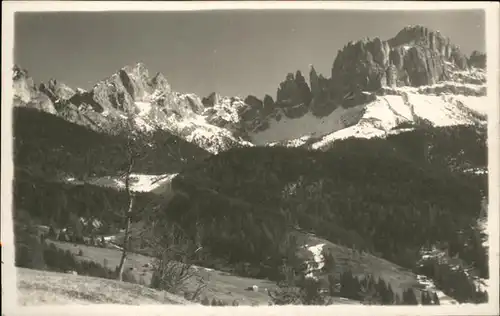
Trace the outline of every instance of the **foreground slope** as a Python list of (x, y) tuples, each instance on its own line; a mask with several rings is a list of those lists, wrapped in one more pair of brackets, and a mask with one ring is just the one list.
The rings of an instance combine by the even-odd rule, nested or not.
[[(210, 268), (205, 268), (201, 266), (194, 266), (193, 269), (196, 276), (201, 277), (206, 286), (201, 295), (201, 298), (206, 297), (211, 301), (213, 298), (221, 300), (230, 305), (235, 299), (241, 305), (267, 305), (269, 302), (269, 297), (266, 290), (275, 288), (276, 284), (267, 280), (241, 277), (230, 273)], [(121, 252), (116, 249), (95, 247), (62, 242), (50, 241), (62, 250), (68, 250), (75, 255), (82, 249), (83, 255), (77, 256), (78, 260), (90, 260), (102, 265), (105, 260), (110, 267), (118, 266), (120, 260)], [(143, 254), (131, 253), (126, 263), (126, 269), (130, 271), (134, 275), (137, 280), (143, 280), (145, 284), (150, 284), (153, 270), (150, 266), (154, 259)], [(186, 289), (189, 292), (195, 291), (198, 284), (196, 279), (194, 278), (187, 282)], [(255, 292), (246, 290), (253, 285), (257, 285), (260, 289)]]
[(193, 303), (169, 293), (157, 291), (147, 287), (140, 285), (99, 278), (21, 268), (17, 268), (18, 288), (19, 289), (18, 296), (19, 304), (24, 305), (67, 304), (122, 304), (135, 305), (158, 304), (175, 304), (188, 305)]

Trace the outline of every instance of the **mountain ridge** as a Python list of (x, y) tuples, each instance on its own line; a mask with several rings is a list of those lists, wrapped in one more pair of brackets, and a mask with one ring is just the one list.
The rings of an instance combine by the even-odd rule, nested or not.
[[(405, 27), (394, 37), (386, 41), (365, 39), (349, 42), (338, 53), (333, 63), (331, 77), (327, 79), (310, 65), (309, 85), (300, 71), (287, 74), (286, 79), (279, 84), (275, 98), (268, 94), (262, 100), (252, 95), (245, 97), (224, 97), (215, 92), (205, 97), (175, 92), (163, 74), (158, 72), (151, 75), (144, 63), (140, 62), (133, 66), (124, 66), (112, 75), (97, 82), (89, 91), (78, 88), (73, 89), (54, 79), (37, 86), (27, 72), (16, 65), (13, 69), (14, 89), (14, 105), (32, 107), (60, 116), (74, 123), (86, 126), (94, 130), (107, 133), (117, 132), (123, 124), (124, 117), (132, 115), (138, 128), (145, 131), (158, 129), (167, 130), (214, 154), (234, 147), (273, 144), (283, 141), (291, 141), (311, 133), (306, 130), (298, 137), (288, 133), (275, 137), (265, 135), (274, 133), (272, 127), (286, 121), (300, 120), (310, 115), (315, 125), (321, 121), (343, 120), (344, 112), (356, 112), (355, 117), (361, 117), (366, 105), (377, 100), (379, 94), (399, 94), (398, 89), (432, 87), (445, 81), (464, 82), (459, 88), (443, 87), (441, 93), (463, 94), (466, 84), (484, 85), (486, 78), (480, 67), (486, 67), (484, 54), (475, 52), (468, 58), (444, 36), (421, 26)], [(350, 126), (354, 123), (335, 125), (321, 131), (322, 137)], [(475, 94), (480, 96), (485, 94), (485, 87), (480, 91)], [(433, 93), (419, 89), (420, 94)]]

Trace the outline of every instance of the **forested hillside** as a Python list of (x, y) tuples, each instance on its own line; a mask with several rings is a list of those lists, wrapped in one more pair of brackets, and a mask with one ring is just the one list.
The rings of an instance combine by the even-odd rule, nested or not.
[[(127, 134), (112, 135), (96, 132), (82, 126), (71, 123), (61, 118), (35, 109), (25, 108), (14, 108), (14, 161), (17, 168), (26, 168), (49, 178), (69, 176), (81, 179), (85, 177), (115, 175), (121, 173), (126, 168), (127, 160)], [(185, 163), (208, 156), (207, 152), (166, 131), (156, 131), (147, 136), (148, 142), (137, 141), (132, 145), (141, 153), (134, 167), (134, 171), (140, 173), (156, 174), (173, 173), (178, 172)]]
[[(487, 177), (461, 171), (466, 167), (484, 167), (486, 163), (486, 151), (484, 135), (466, 127), (414, 131), (390, 137), (386, 140), (364, 140), (350, 139), (338, 142), (327, 153), (294, 148), (253, 148), (235, 149), (207, 159), (202, 163), (189, 167), (174, 180), (174, 187), (188, 195), (178, 195), (165, 209), (165, 215), (179, 223), (220, 256), (227, 256), (230, 261), (251, 260), (256, 263), (267, 260), (277, 254), (276, 238), (294, 226), (312, 232), (333, 242), (362, 250), (379, 253), (385, 258), (408, 268), (413, 268), (421, 247), (445, 243), (451, 254), (457, 253), (486, 274), (487, 264), (485, 249), (476, 242), (463, 247), (464, 241), (475, 238), (473, 225), (479, 216)], [(456, 169), (447, 167), (450, 160), (455, 161)]]

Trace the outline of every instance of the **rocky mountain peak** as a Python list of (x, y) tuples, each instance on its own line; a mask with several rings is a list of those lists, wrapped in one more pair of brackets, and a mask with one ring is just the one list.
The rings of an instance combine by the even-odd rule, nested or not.
[(35, 84), (33, 79), (29, 75), (28, 71), (24, 69), (18, 65), (14, 65), (12, 74), (13, 82), (14, 106), (23, 106), (40, 109), (41, 110), (52, 114), (57, 113), (53, 103), (48, 96), (41, 92)]
[(18, 65), (14, 65), (12, 69), (13, 73), (13, 80), (16, 81), (24, 78), (28, 78), (29, 76), (28, 71), (20, 66)]
[(448, 63), (459, 69), (464, 69), (468, 68), (466, 56), (462, 54), (457, 46), (452, 44), (448, 38), (437, 32), (422, 26), (417, 25), (405, 27), (394, 38), (384, 41), (379, 38), (361, 40), (348, 43), (338, 54), (333, 64), (330, 95), (342, 104), (344, 96), (350, 93), (358, 94), (362, 91), (375, 91), (383, 87), (392, 87), (409, 85), (416, 87), (434, 84), (449, 77)]
[(27, 70), (18, 65), (14, 65), (12, 69), (12, 78), (15, 86), (14, 89), (16, 95), (16, 92), (22, 92), (19, 90), (26, 90), (23, 92), (29, 92), (30, 94), (33, 92), (37, 91), (37, 88), (33, 80), (29, 74)]
[(41, 83), (39, 86), (39, 90), (47, 95), (51, 100), (54, 104), (61, 101), (70, 99), (74, 96), (76, 92), (71, 88), (63, 83), (60, 82), (55, 79), (51, 79), (46, 83)]
[(311, 92), (307, 83), (305, 79), (300, 70), (297, 70), (295, 74), (291, 73), (288, 73), (285, 80), (281, 82), (279, 87), (277, 91), (277, 95), (276, 102), (280, 103), (284, 106), (309, 105), (311, 98)]
[(427, 48), (441, 56), (447, 61), (453, 62), (461, 69), (467, 68), (467, 60), (464, 54), (461, 53), (459, 47), (451, 42), (449, 38), (443, 35), (439, 31), (435, 31), (423, 26), (417, 25), (415, 26), (409, 26), (400, 31), (395, 37), (389, 40), (391, 47), (395, 47), (405, 45), (416, 45)]
[(478, 51), (473, 51), (471, 55), (468, 60), (468, 63), (470, 67), (473, 67), (482, 69), (486, 69), (486, 54)]
[(158, 72), (151, 78), (151, 83), (155, 88), (164, 90), (165, 91), (170, 91), (171, 89), (170, 85), (167, 80), (165, 76), (162, 73)]
[(212, 107), (220, 102), (221, 96), (215, 92), (212, 92), (211, 94), (206, 97), (205, 96), (202, 100), (202, 104), (206, 107)]
[(392, 47), (407, 44), (421, 44), (430, 45), (432, 41), (429, 40), (432, 38), (440, 44), (445, 45), (450, 45), (450, 39), (442, 35), (439, 31), (434, 31), (426, 27), (419, 25), (411, 25), (404, 27), (393, 39), (389, 40)]

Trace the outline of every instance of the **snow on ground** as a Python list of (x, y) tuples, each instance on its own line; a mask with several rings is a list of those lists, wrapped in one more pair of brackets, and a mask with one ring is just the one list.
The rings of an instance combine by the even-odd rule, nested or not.
[[(431, 122), (436, 126), (446, 126), (462, 124), (473, 123), (469, 113), (463, 110), (460, 106), (463, 105), (472, 110), (479, 107), (477, 105), (480, 100), (485, 98), (475, 97), (466, 97), (464, 96), (462, 100), (458, 100), (452, 97), (442, 96), (434, 96), (415, 94), (408, 94), (408, 102), (412, 105), (415, 115)], [(469, 104), (473, 104), (470, 107)]]
[(246, 146), (253, 146), (253, 144), (235, 138), (233, 134), (229, 130), (207, 123), (206, 119), (203, 115), (193, 114), (179, 120), (173, 117), (174, 116), (168, 118), (168, 123), (164, 127), (173, 132), (173, 133), (185, 135), (185, 139), (189, 142), (193, 143), (205, 149), (214, 154), (216, 154), (223, 150), (229, 149), (228, 143), (239, 143)]
[(477, 167), (479, 168), (469, 168), (464, 170), (465, 173), (482, 174), (487, 174), (488, 172), (487, 168), (481, 167)]
[(312, 246), (305, 245), (304, 247), (309, 251), (312, 253), (313, 257), (311, 261), (315, 263), (316, 264), (308, 264), (308, 269), (306, 275), (307, 278), (315, 278), (313, 272), (322, 269), (324, 265), (324, 258), (322, 254), (323, 248), (326, 244), (322, 243)]
[(148, 114), (151, 110), (152, 109), (151, 104), (150, 102), (140, 102), (136, 101), (135, 104), (139, 111), (138, 115), (140, 116), (144, 116)]
[(219, 97), (218, 102), (213, 105), (213, 107), (206, 109), (205, 114), (215, 111), (215, 115), (228, 122), (235, 123), (240, 123), (240, 117), (238, 114), (238, 112), (241, 108), (246, 106), (243, 100), (239, 97), (232, 97), (234, 98), (226, 97)]
[(313, 136), (307, 135), (296, 139), (288, 140), (283, 143), (277, 142), (268, 143), (267, 146), (272, 147), (276, 146), (293, 147), (298, 147), (303, 145), (306, 144), (309, 139)]
[(135, 124), (143, 131), (147, 132), (151, 132), (155, 130), (156, 129), (152, 126), (150, 124), (140, 117), (135, 117), (134, 120)]
[(455, 104), (460, 103), (467, 105), (467, 107), (476, 112), (483, 115), (488, 115), (497, 108), (490, 103), (486, 101), (484, 97), (479, 97), (459, 95), (452, 95), (447, 97), (448, 101)]
[[(152, 175), (140, 174), (131, 174), (131, 190), (135, 192), (152, 192), (158, 194), (165, 194), (171, 191), (170, 183), (177, 174)], [(91, 178), (85, 182), (94, 185), (112, 188), (120, 190), (125, 188), (125, 180), (123, 177), (113, 176)], [(77, 185), (84, 184), (84, 181), (78, 180), (74, 178), (68, 178), (63, 181), (65, 182)]]
[(441, 291), (441, 290), (437, 289), (433, 281), (422, 275), (417, 275), (417, 279), (419, 283), (425, 286), (425, 290), (429, 291), (430, 292), (436, 292), (437, 295), (440, 303), (440, 305), (454, 305), (459, 303), (455, 300), (451, 298)]
[(366, 109), (363, 116), (356, 125), (334, 132), (325, 136), (320, 140), (312, 145), (312, 149), (320, 149), (339, 139), (343, 139), (351, 137), (362, 138), (383, 137), (389, 134), (393, 128), (404, 122), (416, 123), (416, 120), (421, 119), (427, 120), (435, 126), (449, 126), (465, 124), (473, 124), (483, 120), (492, 107), (487, 104), (484, 97), (456, 95), (426, 95), (414, 93), (405, 93), (401, 95), (392, 95), (380, 96), (374, 101), (366, 105)]
[(319, 118), (308, 112), (302, 117), (291, 119), (283, 115), (279, 121), (273, 119), (270, 123), (270, 127), (265, 130), (253, 133), (250, 136), (254, 144), (259, 145), (264, 145), (273, 142), (278, 142), (300, 138), (306, 136), (321, 136), (325, 134), (345, 128), (351, 124), (355, 124), (364, 106), (358, 106), (353, 108), (345, 109), (340, 107), (336, 109), (329, 115), (325, 117)]

